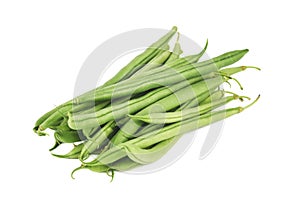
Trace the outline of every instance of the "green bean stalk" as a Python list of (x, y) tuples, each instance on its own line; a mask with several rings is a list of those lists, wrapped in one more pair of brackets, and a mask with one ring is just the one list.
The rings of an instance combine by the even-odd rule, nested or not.
[[(194, 55), (182, 56), (183, 51), (180, 44), (180, 35), (177, 31), (177, 27), (173, 27), (170, 31), (152, 44), (143, 52), (137, 56), (119, 71), (116, 75), (100, 86), (74, 98), (56, 107), (43, 115), (36, 121), (33, 130), (39, 136), (49, 135), (49, 130), (54, 131), (54, 145), (50, 150), (52, 155), (59, 158), (79, 160), (80, 166), (73, 170), (72, 177), (77, 170), (88, 169), (94, 172), (104, 173), (113, 178), (115, 171), (125, 171), (155, 162), (163, 157), (185, 133), (204, 127), (237, 114), (250, 107), (257, 102), (260, 96), (246, 106), (228, 107), (226, 106), (235, 100), (250, 101), (249, 97), (237, 94), (231, 91), (220, 89), (224, 83), (236, 83), (243, 90), (241, 83), (235, 78), (235, 74), (243, 72), (247, 69), (255, 69), (260, 70), (260, 68), (252, 66), (229, 67), (239, 61), (249, 50), (245, 49), (228, 52), (207, 60), (199, 61), (206, 52), (208, 45), (207, 39), (203, 49)], [(71, 145), (72, 149), (66, 155), (53, 152), (61, 145)], [(173, 48), (169, 48), (174, 35), (177, 35)]]

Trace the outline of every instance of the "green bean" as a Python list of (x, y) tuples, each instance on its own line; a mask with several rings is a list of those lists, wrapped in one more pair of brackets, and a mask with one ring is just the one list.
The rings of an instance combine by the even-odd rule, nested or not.
[[(237, 114), (241, 112), (252, 105), (257, 102), (260, 96), (258, 96), (257, 99), (250, 104), (244, 107), (240, 107), (230, 108), (224, 110), (211, 112), (201, 116), (197, 116), (190, 119), (185, 120), (181, 122), (178, 122), (173, 125), (166, 127), (166, 129), (161, 131), (160, 133), (153, 135), (150, 137), (145, 136), (145, 140), (138, 141), (138, 144), (140, 148), (144, 148), (151, 145), (155, 144), (160, 141), (171, 138), (175, 136), (180, 135), (183, 133), (186, 133), (197, 129), (215, 122), (221, 120), (225, 119), (233, 115)], [(134, 139), (129, 142), (133, 144), (135, 139)]]
[(127, 157), (125, 157), (115, 162), (108, 165), (110, 168), (118, 171), (126, 171), (134, 168), (140, 165), (140, 164), (133, 161), (129, 158)]
[(115, 171), (113, 170), (122, 171), (126, 171), (134, 168), (140, 165), (140, 164), (133, 161), (129, 158), (127, 157), (125, 157), (113, 163), (111, 163), (108, 165), (103, 165), (100, 163), (95, 163), (92, 165), (87, 165), (83, 164), (79, 167), (74, 170), (73, 171), (71, 175), (73, 179), (75, 177), (73, 176), (76, 171), (83, 169), (89, 169), (92, 171), (100, 173), (106, 173), (110, 176), (111, 176), (113, 179), (112, 174), (108, 174), (108, 170)]
[[(226, 53), (211, 60), (205, 61), (191, 65), (182, 66), (174, 71), (174, 68), (171, 69), (167, 67), (161, 67), (153, 70), (148, 74), (146, 72), (143, 74), (148, 76), (140, 76), (135, 78), (122, 81), (117, 84), (105, 87), (101, 90), (97, 90), (91, 95), (82, 95), (74, 99), (75, 103), (94, 101), (107, 100), (113, 98), (118, 98), (130, 94), (134, 94), (146, 91), (151, 89), (156, 88), (162, 85), (168, 85), (173, 84), (182, 80), (182, 78), (189, 79), (193, 77), (200, 75), (198, 74), (204, 75), (210, 72), (229, 65), (234, 63), (243, 57), (248, 51), (247, 49), (245, 50), (240, 50)], [(162, 75), (156, 76), (149, 76), (158, 69)], [(165, 68), (165, 69), (161, 71), (161, 68)]]
[[(155, 56), (159, 53), (159, 48), (162, 47), (168, 43), (168, 42), (176, 32), (177, 31), (177, 27), (173, 27), (171, 31), (170, 31), (164, 36), (154, 43), (147, 49), (144, 52), (139, 55), (128, 64), (121, 70), (112, 78), (103, 85), (105, 86), (100, 86), (100, 88), (116, 83), (122, 80), (124, 80), (128, 78), (138, 70), (146, 63)], [(34, 132), (40, 135), (45, 135), (47, 134), (42, 131), (48, 128), (48, 124), (51, 124), (49, 118), (52, 120), (59, 118), (60, 114), (58, 111), (66, 106), (68, 106), (72, 105), (73, 101), (74, 100), (70, 100), (46, 113), (36, 121), (34, 128), (33, 127)], [(93, 91), (88, 91), (90, 92), (86, 92), (86, 94), (93, 93)]]
[(42, 136), (47, 134), (41, 132), (46, 129), (41, 127), (40, 127), (42, 123), (46, 120), (52, 115), (59, 110), (66, 106), (70, 106), (72, 103), (72, 101), (68, 101), (70, 102), (66, 102), (66, 103), (59, 106), (58, 106), (50, 111), (46, 113), (37, 120), (33, 129), (35, 133), (36, 133)]
[(191, 63), (195, 63), (198, 62), (198, 61), (203, 55), (206, 51), (208, 46), (208, 40), (206, 40), (206, 43), (202, 51), (200, 51), (200, 53), (195, 55), (187, 56), (184, 58), (187, 62)]
[(207, 91), (206, 96), (207, 97), (204, 101), (203, 99), (203, 95), (189, 101), (185, 103), (181, 106), (181, 110), (188, 109), (186, 108), (191, 108), (197, 106), (201, 101), (201, 104), (209, 103), (215, 100), (217, 100), (223, 97), (224, 96), (224, 92), (221, 90), (217, 90), (210, 94)]
[[(255, 69), (260, 70), (258, 67), (248, 66), (238, 66), (240, 67), (235, 67), (227, 68), (220, 70), (220, 74), (222, 74), (229, 77), (234, 74), (238, 73), (245, 70), (249, 68), (251, 68)], [(211, 96), (202, 103), (209, 103), (213, 100), (215, 100), (222, 97), (224, 94), (225, 93), (221, 90), (218, 90), (214, 95), (214, 93), (210, 95)], [(196, 98), (197, 99), (190, 100), (192, 101), (185, 103), (187, 104), (182, 105), (182, 109), (185, 109), (189, 104), (189, 107), (193, 107), (199, 104), (197, 103), (202, 101), (200, 98), (200, 100)], [(213, 96), (216, 95), (216, 97)]]
[(242, 71), (248, 69), (252, 69), (261, 70), (260, 68), (253, 66), (241, 66), (239, 67), (227, 68), (220, 70), (220, 73), (225, 75), (229, 76), (240, 71)]
[[(208, 92), (206, 92), (199, 96), (195, 99), (189, 101), (178, 107), (177, 111), (181, 111), (182, 110), (191, 108), (195, 106), (200, 103), (202, 104), (212, 102), (210, 101), (218, 100), (223, 97), (224, 93), (224, 92), (219, 90), (217, 91), (212, 93), (210, 98), (210, 93)], [(154, 133), (160, 130), (164, 125), (165, 124), (146, 124), (145, 126), (136, 131), (138, 134), (139, 135), (143, 135), (151, 132)], [(195, 104), (190, 101), (193, 101), (196, 100), (196, 102)], [(114, 143), (113, 141), (112, 139), (112, 143)]]
[(167, 43), (173, 36), (177, 31), (177, 27), (174, 26), (171, 31), (170, 31), (164, 36), (154, 43), (141, 54), (139, 55), (123, 68), (111, 79), (104, 84), (104, 86), (114, 84), (120, 81), (128, 78), (137, 71), (144, 65), (148, 63), (152, 58), (156, 56), (156, 53), (159, 53), (158, 49)]
[[(69, 142), (64, 142), (67, 141), (79, 140), (75, 138), (81, 137), (77, 134), (79, 134), (79, 132), (71, 133), (75, 130), (70, 129), (67, 123), (67, 118), (64, 118), (62, 122), (59, 123), (61, 124), (49, 126), (52, 130), (56, 130), (55, 131), (54, 135), (55, 143), (52, 148), (49, 149), (49, 151), (51, 151), (55, 149), (60, 145), (63, 143), (71, 143)], [(66, 138), (68, 139), (63, 139)], [(83, 140), (83, 137), (82, 138)], [(62, 139), (59, 139), (60, 138)]]
[(163, 53), (156, 57), (148, 63), (145, 66), (135, 73), (135, 75), (137, 75), (146, 71), (148, 71), (158, 67), (162, 65), (169, 57), (171, 53), (171, 52), (166, 50), (166, 51), (163, 52)]
[(81, 152), (79, 159), (82, 160), (86, 160), (89, 155), (89, 154), (99, 148), (107, 138), (109, 138), (110, 135), (114, 133), (116, 126), (117, 125), (115, 121), (110, 121), (102, 128), (96, 133), (96, 135), (85, 143), (84, 147)]
[(84, 143), (82, 143), (78, 145), (74, 145), (74, 147), (71, 151), (66, 154), (62, 155), (52, 153), (53, 156), (61, 158), (72, 159), (78, 159), (82, 149), (84, 147)]
[(63, 114), (73, 106), (71, 105), (66, 105), (68, 106), (64, 106), (60, 108), (55, 111), (58, 114), (56, 115), (52, 114), (45, 120), (40, 124), (38, 129), (41, 131), (45, 130), (47, 128), (58, 121), (62, 121), (65, 116)]
[(180, 35), (181, 34), (177, 33), (177, 38), (174, 46), (173, 51), (169, 57), (165, 64), (169, 64), (174, 61), (178, 59), (179, 57), (183, 52), (180, 45), (179, 41)]
[[(218, 86), (224, 82), (224, 79), (220, 77), (215, 77), (217, 78), (213, 78), (193, 84), (189, 87), (180, 90), (162, 99), (161, 99), (154, 104), (152, 104), (137, 113), (138, 115), (147, 114), (152, 109), (156, 107), (160, 107), (163, 111), (167, 111), (177, 107), (182, 104), (202, 94), (204, 94), (209, 91), (211, 92), (215, 90)], [(125, 124), (114, 137), (113, 141), (115, 145), (121, 143), (125, 141), (134, 136), (132, 135), (140, 128), (141, 124), (137, 123), (132, 120), (131, 120)]]
[[(143, 132), (143, 134), (146, 134), (151, 132), (152, 134), (159, 131), (162, 128), (161, 125), (154, 124), (150, 124), (145, 127), (141, 128), (143, 129), (138, 131), (141, 132)], [(133, 161), (127, 157), (125, 157), (118, 161), (115, 161), (122, 163), (122, 160), (125, 159), (126, 159), (129, 164), (128, 165), (132, 164), (132, 167), (136, 167), (141, 165)], [(204, 94), (200, 96), (202, 96), (202, 100), (198, 96), (198, 98), (200, 102), (204, 100), (206, 100), (209, 95), (208, 93), (204, 93)], [(94, 164), (93, 162), (88, 163), (92, 165), (95, 164), (100, 164), (98, 160), (94, 160)], [(177, 138), (173, 138), (169, 140), (175, 140), (174, 143), (179, 139), (179, 137)], [(159, 151), (159, 150), (156, 146), (156, 150), (151, 150), (153, 154), (155, 151)], [(111, 164), (108, 165), (112, 167), (113, 168), (118, 170), (122, 170), (122, 169), (117, 168), (111, 166)], [(124, 152), (118, 152), (119, 154), (119, 156), (124, 154)], [(126, 168), (122, 168), (124, 169), (123, 170), (127, 170)], [(112, 144), (110, 147), (114, 147)], [(171, 141), (169, 141), (170, 143), (171, 145)], [(114, 143), (113, 140), (112, 143)], [(180, 106), (179, 109), (180, 111)], [(128, 169), (130, 169), (129, 167)], [(125, 165), (126, 167), (126, 164)]]
[[(138, 113), (137, 114), (137, 115), (141, 115), (148, 114), (152, 107), (159, 105), (166, 111), (168, 111), (178, 106), (179, 105), (194, 99), (195, 98), (191, 95), (186, 93), (187, 92), (182, 91), (181, 93), (176, 93), (165, 98), (160, 100), (161, 101), (156, 102), (156, 105), (152, 105), (149, 107), (147, 107)], [(124, 125), (114, 137), (112, 140), (113, 144), (118, 144), (127, 140), (140, 128), (140, 124), (132, 121), (131, 119), (127, 124)], [(214, 91), (205, 89), (208, 86), (204, 86), (204, 89), (200, 90), (200, 89), (195, 88), (194, 90), (196, 95), (194, 96), (200, 96), (200, 99), (201, 98), (206, 94), (205, 98), (210, 95), (211, 91)], [(241, 67), (230, 68), (226, 69), (226, 75), (229, 76), (247, 69), (247, 67), (243, 66)], [(178, 103), (177, 101), (178, 101), (178, 97), (182, 99), (189, 97), (191, 98)], [(213, 83), (209, 83), (206, 85), (211, 85), (213, 89), (219, 85), (214, 85)], [(220, 79), (218, 80), (214, 80), (216, 84), (222, 78), (218, 77), (215, 79)]]
[(156, 68), (164, 64), (165, 62), (169, 57), (171, 53), (169, 50), (169, 45), (165, 45), (165, 46), (160, 49), (159, 48), (159, 53), (147, 63), (140, 69), (136, 72), (129, 78), (131, 78), (135, 77), (142, 73), (146, 71), (148, 71), (154, 68)]
[[(194, 64), (202, 57), (206, 50), (208, 45), (208, 41), (207, 39), (205, 46), (202, 51), (201, 51), (197, 54), (188, 56), (181, 58), (168, 62), (165, 63), (164, 67), (160, 68), (160, 70), (153, 70), (150, 72), (146, 72), (140, 75), (141, 76), (143, 77), (148, 76), (153, 76), (156, 74), (166, 73), (169, 68), (177, 69), (181, 67), (182, 66), (184, 66), (185, 69), (187, 66), (194, 66), (190, 64)], [(224, 54), (215, 58), (214, 58), (216, 62), (220, 62), (222, 58), (222, 56), (227, 56), (228, 58), (228, 54)], [(231, 55), (235, 57), (236, 52), (234, 50)], [(206, 60), (204, 64), (212, 64), (207, 61)]]
[[(208, 92), (206, 92), (199, 96), (195, 99), (189, 101), (183, 104), (183, 106), (179, 106), (177, 110), (175, 111), (182, 111), (182, 110), (191, 108), (201, 103), (202, 104), (209, 103), (213, 101), (221, 99), (224, 95), (224, 91), (220, 90), (219, 90), (212, 93), (210, 97), (209, 95), (211, 94)], [(143, 135), (151, 132), (154, 133), (160, 130), (164, 125), (162, 124), (146, 124), (146, 125), (138, 130), (139, 135)], [(196, 102), (195, 104), (190, 101), (193, 101), (196, 100)], [(113, 144), (113, 141), (112, 142)]]
[(72, 143), (77, 142), (82, 140), (82, 137), (81, 139), (78, 132), (74, 130), (70, 131), (66, 131), (60, 132), (62, 131), (56, 131), (54, 134), (55, 139), (60, 143)]
[(234, 95), (233, 96), (229, 96), (218, 100), (213, 101), (210, 103), (200, 105), (197, 107), (192, 108), (180, 111), (172, 112), (168, 112), (164, 113), (160, 112), (151, 113), (144, 115), (129, 115), (132, 119), (141, 121), (152, 124), (161, 124), (178, 122), (187, 119), (200, 115), (207, 113), (209, 111), (224, 105), (230, 102), (230, 101), (242, 98), (242, 97)]
[(89, 166), (87, 165), (83, 165), (73, 170), (71, 174), (71, 176), (74, 180), (74, 173), (79, 170), (84, 169), (88, 169), (94, 172), (102, 173), (106, 173), (111, 169), (108, 166), (104, 165), (97, 165)]
[[(196, 82), (201, 80), (203, 77), (198, 76), (189, 80), (178, 83), (167, 88), (162, 88), (151, 92), (139, 98), (135, 99), (129, 101), (118, 105), (105, 108), (95, 113), (88, 114), (82, 115), (75, 115), (70, 114), (69, 117), (68, 123), (71, 128), (76, 130), (81, 129), (88, 127), (93, 127), (98, 126), (112, 120), (122, 118), (124, 115), (136, 112), (144, 107), (153, 103), (159, 99), (169, 95), (178, 90)], [(213, 75), (209, 75), (207, 78), (211, 77)]]
[(180, 136), (175, 136), (175, 137), (162, 141), (156, 144), (150, 148), (141, 148), (137, 145), (127, 144), (129, 145), (124, 145), (123, 151), (124, 149), (126, 153), (126, 154), (130, 159), (136, 163), (143, 165), (151, 163), (161, 158), (180, 138)]
[[(191, 104), (193, 105), (189, 106), (191, 108), (195, 106), (195, 105), (199, 105), (204, 104), (210, 103), (217, 100), (222, 99), (220, 98), (224, 97), (225, 91), (223, 90), (218, 90), (214, 92), (204, 100), (202, 101), (200, 101), (198, 100), (196, 104)], [(200, 102), (202, 103), (200, 104), (199, 102)]]
[[(113, 147), (107, 151), (106, 151), (99, 155), (93, 161), (84, 163), (85, 165), (89, 166), (98, 165), (100, 162), (102, 165), (106, 165), (112, 163), (124, 157), (128, 154), (135, 154), (135, 149), (138, 149), (136, 153), (140, 153), (139, 149), (145, 149), (161, 142), (172, 138), (177, 137), (183, 134), (197, 129), (206, 126), (210, 124), (224, 119), (241, 112), (247, 108), (251, 106), (256, 102), (257, 102), (260, 96), (256, 100), (247, 106), (243, 107), (239, 107), (231, 108), (219, 111), (215, 111), (204, 115), (198, 116), (179, 122), (175, 123), (163, 128), (156, 134), (150, 133), (137, 138), (132, 139), (128, 141)], [(131, 148), (129, 153), (128, 148)], [(139, 161), (136, 158), (135, 161)]]

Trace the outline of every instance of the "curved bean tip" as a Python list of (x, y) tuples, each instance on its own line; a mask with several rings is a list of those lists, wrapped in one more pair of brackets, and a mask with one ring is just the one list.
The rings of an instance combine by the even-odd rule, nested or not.
[(53, 151), (55, 149), (61, 144), (60, 142), (56, 140), (54, 145), (52, 145), (54, 146), (50, 148), (49, 151)]
[(231, 83), (227, 80), (228, 81), (224, 81), (229, 85), (230, 89), (232, 87)]
[(242, 70), (251, 69), (249, 68), (254, 69), (261, 71), (261, 68), (254, 66), (241, 66)]
[(177, 32), (178, 29), (177, 26), (173, 26), (172, 29), (172, 31)]
[(71, 173), (71, 178), (74, 179), (75, 179), (74, 174), (76, 172), (79, 170), (84, 168), (84, 167), (82, 164), (81, 166), (74, 169)]
[(106, 173), (110, 178), (111, 176), (111, 181), (109, 182), (112, 182), (114, 178), (114, 169), (109, 169), (111, 168), (107, 169)]
[(251, 103), (243, 108), (243, 110), (248, 108), (255, 104), (260, 98), (260, 93), (257, 98)]

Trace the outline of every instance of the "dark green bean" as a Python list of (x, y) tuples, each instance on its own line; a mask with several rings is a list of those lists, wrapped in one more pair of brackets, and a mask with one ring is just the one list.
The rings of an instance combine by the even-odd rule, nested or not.
[(84, 143), (82, 143), (78, 145), (74, 145), (74, 147), (71, 151), (66, 154), (62, 155), (52, 153), (53, 156), (61, 158), (72, 159), (78, 159), (82, 149), (84, 147)]

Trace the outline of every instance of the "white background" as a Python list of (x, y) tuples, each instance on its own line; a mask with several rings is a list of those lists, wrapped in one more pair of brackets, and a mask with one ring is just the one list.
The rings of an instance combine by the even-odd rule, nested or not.
[[(161, 1), (56, 1), (1, 1), (0, 6), (1, 126), (1, 163), (0, 167), (1, 199), (29, 198), (34, 199), (126, 199), (184, 199), (299, 199), (300, 172), (299, 103), (298, 87), (299, 73), (299, 10), (296, 1), (287, 0), (283, 1)], [(75, 181), (70, 178), (70, 171), (79, 164), (75, 161), (63, 160), (52, 157), (47, 150), (53, 141), (48, 137), (41, 138), (33, 134), (32, 129), (35, 120), (44, 112), (72, 97), (76, 77), (84, 60), (99, 44), (117, 34), (137, 28), (161, 28), (168, 29), (177, 24), (179, 31), (201, 44), (209, 37), (208, 55), (214, 56), (231, 50), (249, 48), (250, 52), (238, 63), (261, 66), (262, 72), (250, 71), (239, 77), (245, 86), (245, 92), (254, 98), (259, 92), (263, 97), (254, 107), (227, 120), (221, 138), (213, 152), (204, 160), (198, 159), (204, 135), (199, 134), (189, 151), (177, 162), (170, 167), (155, 173), (143, 175), (116, 174), (115, 180), (111, 183), (106, 175), (83, 171), (77, 173)]]

